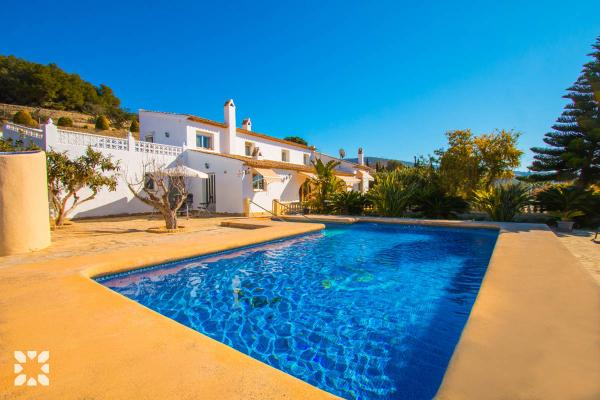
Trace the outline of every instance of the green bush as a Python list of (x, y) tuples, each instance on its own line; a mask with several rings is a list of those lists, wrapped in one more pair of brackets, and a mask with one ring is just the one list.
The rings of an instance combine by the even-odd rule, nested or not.
[(424, 190), (420, 193), (416, 195), (414, 200), (415, 206), (414, 210), (421, 213), (427, 218), (431, 218), (436, 219), (440, 218), (445, 219), (452, 219), (457, 218), (458, 214), (465, 213), (469, 208), (469, 203), (459, 196), (450, 195), (440, 188), (437, 188), (429, 190)]
[(357, 191), (344, 191), (342, 192), (335, 193), (331, 196), (330, 201), (331, 207), (334, 213), (342, 215), (361, 215), (367, 203), (366, 197), (361, 193)]
[(37, 127), (38, 123), (34, 120), (29, 112), (25, 110), (21, 110), (21, 111), (16, 112), (13, 117), (13, 122), (16, 124), (24, 125), (32, 127)]
[(99, 116), (98, 116), (95, 122), (95, 128), (99, 130), (109, 130), (110, 128), (110, 123), (108, 119), (105, 116), (101, 115)]
[(407, 176), (402, 172), (402, 168), (392, 171), (385, 171), (377, 174), (376, 179), (376, 183), (369, 192), (369, 198), (372, 203), (375, 213), (381, 216), (394, 217), (402, 216), (408, 209), (416, 193), (414, 185), (408, 182)]
[(73, 121), (71, 118), (67, 117), (59, 117), (57, 121), (57, 126), (66, 127), (72, 127), (73, 125)]
[(504, 184), (485, 189), (476, 190), (473, 194), (473, 199), (472, 203), (475, 208), (487, 213), (490, 218), (495, 221), (513, 221), (515, 217), (530, 201), (528, 188), (524, 185), (520, 184)]
[(536, 202), (553, 217), (563, 220), (576, 220), (580, 225), (587, 226), (593, 225), (600, 216), (600, 194), (594, 193), (593, 190), (573, 185), (566, 185), (563, 184), (551, 186), (537, 193), (536, 198)]
[(133, 119), (130, 126), (129, 131), (132, 132), (139, 132), (139, 124), (137, 120), (135, 119)]

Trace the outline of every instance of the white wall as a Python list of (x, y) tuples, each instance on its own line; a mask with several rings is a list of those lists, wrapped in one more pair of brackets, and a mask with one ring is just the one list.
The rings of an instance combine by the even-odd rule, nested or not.
[[(101, 153), (111, 156), (113, 160), (119, 163), (120, 169), (118, 176), (116, 191), (111, 192), (106, 189), (99, 191), (94, 200), (84, 203), (77, 207), (69, 217), (85, 217), (128, 214), (152, 212), (152, 208), (134, 197), (127, 185), (127, 181), (136, 182), (143, 178), (143, 166), (154, 161), (159, 165), (169, 166), (176, 165), (177, 159), (181, 157), (158, 155), (152, 155), (136, 152), (103, 149)], [(87, 148), (83, 146), (57, 144), (51, 147), (57, 151), (67, 151), (70, 157), (75, 158), (84, 154)], [(80, 191), (81, 197), (87, 196), (91, 192), (86, 189)]]
[[(210, 134), (213, 138), (213, 151), (217, 153), (225, 153), (224, 145), (227, 141), (228, 129), (220, 126), (189, 120), (187, 115), (179, 114), (172, 114), (140, 110), (140, 136), (143, 141), (148, 134), (153, 134), (154, 142), (178, 146), (184, 143), (191, 148), (196, 148), (196, 133)], [(235, 136), (230, 154), (245, 156), (245, 142), (251, 142), (260, 149), (264, 160), (282, 161), (282, 149), (288, 150), (290, 156), (289, 163), (304, 164), (304, 154), (310, 155), (310, 150), (295, 146), (246, 134), (235, 130)], [(169, 132), (169, 137), (166, 137), (165, 132)]]
[(288, 150), (290, 155), (289, 162), (295, 164), (304, 164), (303, 157), (304, 153), (310, 156), (310, 150), (286, 144), (280, 142), (272, 141), (243, 133), (241, 132), (237, 132), (236, 141), (235, 154), (241, 155), (245, 155), (245, 143), (250, 142), (260, 149), (263, 159), (282, 162), (282, 149)]
[[(155, 143), (160, 143), (175, 146), (182, 146), (187, 140), (187, 117), (179, 114), (159, 113), (143, 110), (139, 110), (140, 128), (140, 140), (144, 141), (147, 135), (153, 135)], [(164, 134), (168, 132), (168, 137)]]
[(192, 121), (187, 121), (187, 139), (187, 146), (191, 148), (196, 148), (196, 136), (198, 133), (206, 135), (210, 135), (213, 139), (213, 147), (212, 151), (216, 153), (221, 153), (222, 145), (224, 142), (226, 133), (225, 129), (218, 127), (206, 124), (204, 124)]
[(243, 198), (250, 198), (255, 204), (250, 204), (250, 211), (254, 213), (263, 213), (266, 211), (260, 208), (262, 207), (272, 212), (272, 204), (274, 199), (286, 202), (299, 200), (299, 190), (306, 177), (295, 171), (284, 170), (280, 169), (273, 169), (283, 179), (279, 181), (274, 181), (270, 183), (265, 182), (266, 191), (255, 191), (252, 186), (252, 173), (250, 173), (244, 178), (243, 189)]
[[(215, 174), (216, 200), (216, 212), (225, 213), (234, 213), (239, 214), (243, 213), (242, 178), (243, 163), (238, 160), (188, 149), (185, 154), (186, 165), (199, 171)], [(204, 183), (199, 180), (194, 180), (191, 185), (191, 191), (194, 195), (194, 202), (204, 201)], [(208, 168), (205, 167), (208, 162)]]

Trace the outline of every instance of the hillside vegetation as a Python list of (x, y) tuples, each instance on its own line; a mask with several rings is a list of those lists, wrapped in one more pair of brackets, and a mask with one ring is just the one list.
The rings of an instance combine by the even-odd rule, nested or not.
[(129, 121), (136, 116), (121, 107), (121, 102), (109, 86), (102, 84), (96, 86), (84, 80), (77, 74), (67, 73), (55, 64), (45, 65), (31, 62), (12, 56), (0, 56), (0, 103), (5, 103), (33, 107), (41, 107), (49, 109), (79, 112), (95, 116), (104, 115), (109, 118), (114, 128), (121, 128), (129, 125)]

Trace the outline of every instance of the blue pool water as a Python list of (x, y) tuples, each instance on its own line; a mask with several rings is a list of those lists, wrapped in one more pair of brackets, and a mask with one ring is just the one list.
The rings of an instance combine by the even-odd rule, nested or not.
[(497, 236), (497, 231), (487, 230), (361, 223), (347, 226), (331, 226), (321, 232), (228, 252), (176, 262), (136, 272), (98, 279), (104, 285), (162, 314), (311, 384), (345, 398), (370, 399), (430, 399), (435, 395), (468, 316), (486, 270)]

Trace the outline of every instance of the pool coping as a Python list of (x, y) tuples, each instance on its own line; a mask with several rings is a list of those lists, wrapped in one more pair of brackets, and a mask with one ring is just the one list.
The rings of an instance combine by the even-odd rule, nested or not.
[[(200, 255), (223, 251), (320, 230), (322, 223), (267, 223), (265, 228), (225, 234), (206, 239), (200, 251), (197, 243), (183, 240), (176, 247), (137, 246), (105, 253), (58, 259), (39, 264), (8, 266), (0, 272), (0, 388), (6, 388), (5, 398), (69, 398), (77, 387), (79, 397), (106, 398), (178, 398), (200, 394), (207, 397), (259, 399), (336, 397), (181, 325), (114, 292), (90, 278)], [(498, 240), (480, 291), (438, 393), (439, 399), (574, 398), (593, 398), (600, 393), (600, 352), (600, 290), (576, 259), (544, 225), (358, 217), (343, 222), (370, 222), (500, 229)], [(50, 387), (13, 387), (13, 350), (50, 349), (52, 367)], [(329, 216), (324, 222), (338, 222)]]

